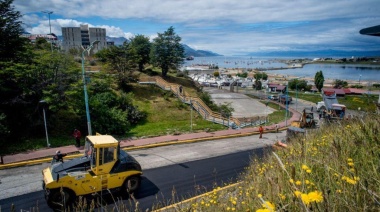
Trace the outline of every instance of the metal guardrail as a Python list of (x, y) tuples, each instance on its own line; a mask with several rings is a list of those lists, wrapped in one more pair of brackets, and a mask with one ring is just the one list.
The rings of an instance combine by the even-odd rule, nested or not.
[(225, 126), (233, 128), (242, 128), (248, 126), (256, 126), (261, 124), (266, 123), (266, 118), (264, 121), (259, 118), (258, 120), (254, 121), (245, 122), (241, 122), (238, 118), (234, 117), (228, 117), (230, 118), (223, 117), (221, 113), (218, 113), (211, 110), (200, 98), (191, 96), (185, 91), (180, 92), (180, 85), (173, 83), (169, 83), (160, 77), (146, 77), (140, 79), (139, 84), (154, 84), (164, 90), (170, 91), (179, 98), (182, 102), (190, 105), (194, 109), (206, 120), (212, 121), (212, 122), (224, 125)]

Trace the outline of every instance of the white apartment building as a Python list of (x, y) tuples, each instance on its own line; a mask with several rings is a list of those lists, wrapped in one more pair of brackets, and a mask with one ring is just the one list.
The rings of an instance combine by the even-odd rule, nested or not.
[(106, 34), (106, 29), (102, 28), (89, 28), (88, 25), (80, 25), (80, 27), (62, 27), (62, 33), (63, 39), (62, 44), (62, 48), (65, 52), (72, 48), (77, 48), (75, 49), (81, 50), (86, 49), (91, 43), (95, 41), (99, 41), (99, 43), (93, 46), (92, 50), (91, 48), (91, 53), (95, 53), (100, 50), (107, 47)]

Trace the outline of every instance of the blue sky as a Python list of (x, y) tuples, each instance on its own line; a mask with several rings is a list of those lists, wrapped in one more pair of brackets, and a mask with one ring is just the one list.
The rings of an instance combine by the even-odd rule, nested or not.
[(129, 38), (135, 35), (140, 34), (153, 38), (166, 30), (172, 25), (177, 33), (182, 38), (182, 42), (195, 49), (209, 50), (224, 55), (242, 55), (254, 52), (281, 51), (308, 51), (323, 50), (364, 51), (380, 51), (380, 37), (367, 36), (359, 34), (360, 29), (373, 26), (380, 25), (380, 0), (374, 0), (254, 0), (241, 0), (237, 1), (225, 0), (118, 0), (14, 0), (14, 7), (23, 14), (22, 21), (27, 32), (40, 34), (49, 32), (49, 25), (48, 16), (40, 11), (53, 11), (50, 17), (51, 21), (52, 32), (61, 36), (61, 27), (70, 27), (88, 23), (90, 26), (106, 28), (108, 36)]

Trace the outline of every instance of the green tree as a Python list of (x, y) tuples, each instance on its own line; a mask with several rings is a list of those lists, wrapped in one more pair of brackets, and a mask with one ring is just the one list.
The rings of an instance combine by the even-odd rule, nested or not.
[(340, 88), (347, 87), (348, 85), (347, 81), (336, 79), (333, 84), (333, 87), (336, 88)]
[(219, 77), (220, 75), (219, 71), (216, 71), (213, 73), (214, 77)]
[(137, 60), (138, 66), (140, 73), (143, 69), (145, 64), (149, 62), (150, 60), (151, 42), (150, 44), (149, 38), (143, 35), (137, 35), (131, 39), (131, 44), (130, 42), (131, 48), (133, 48), (135, 50), (138, 58)]
[(244, 78), (247, 78), (248, 77), (248, 73), (246, 72), (242, 73), (237, 73), (236, 76)]
[(51, 49), (50, 43), (48, 43), (46, 39), (40, 37), (36, 38), (36, 40), (34, 46), (35, 49), (44, 50), (42, 49), (49, 50)]
[(20, 55), (25, 49), (25, 44), (28, 39), (19, 36), (23, 33), (22, 22), (18, 19), (22, 16), (19, 11), (15, 11), (13, 5), (12, 7), (13, 0), (0, 0), (0, 58), (0, 62), (7, 61), (18, 61)]
[(262, 90), (262, 82), (258, 80), (257, 79), (253, 85), (253, 87), (257, 90)]
[(161, 68), (163, 77), (166, 77), (169, 69), (178, 69), (181, 64), (183, 64), (185, 56), (184, 51), (184, 47), (180, 43), (181, 37), (176, 34), (172, 25), (168, 30), (163, 33), (158, 33), (158, 37), (154, 39), (151, 54), (151, 62), (153, 65)]
[(226, 104), (222, 104), (219, 106), (219, 110), (222, 116), (222, 117), (226, 118), (230, 118), (228, 117), (232, 116), (232, 112), (234, 112), (234, 108), (231, 105), (231, 103), (224, 103)]
[(303, 80), (295, 79), (293, 79), (288, 82), (288, 84), (290, 89), (295, 90), (295, 89), (300, 90), (307, 90), (307, 81)]
[(102, 49), (101, 51), (97, 52), (95, 56), (101, 60), (105, 64), (105, 68), (111, 73), (116, 72), (118, 77), (119, 87), (125, 88), (127, 84), (130, 80), (132, 73), (137, 66), (139, 59), (136, 49), (131, 47), (131, 42), (127, 41), (121, 46), (112, 46), (106, 49)]
[(323, 73), (320, 69), (320, 71), (318, 71), (315, 75), (314, 79), (315, 85), (319, 92), (321, 92), (322, 89), (324, 84), (324, 78)]
[(264, 72), (259, 72), (254, 74), (254, 78), (257, 80), (264, 79), (262, 80), (267, 80), (268, 79), (268, 75)]

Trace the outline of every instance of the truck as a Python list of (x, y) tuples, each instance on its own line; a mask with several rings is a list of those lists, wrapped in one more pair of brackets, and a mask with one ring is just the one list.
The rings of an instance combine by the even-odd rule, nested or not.
[(280, 95), (279, 98), (279, 102), (283, 104), (290, 104), (292, 101), (292, 97), (288, 95)]
[(86, 136), (85, 141), (84, 156), (63, 162), (54, 163), (49, 167), (45, 168), (42, 172), (43, 180), (42, 185), (47, 203), (51, 208), (62, 207), (68, 207), (74, 203), (77, 197), (96, 193), (100, 194), (105, 193), (121, 192), (122, 193), (130, 193), (137, 190), (140, 185), (142, 172), (141, 165), (129, 154), (120, 148), (119, 142), (113, 137), (109, 135), (98, 135), (94, 136)]
[(337, 101), (336, 93), (334, 92), (327, 91), (323, 91), (322, 95), (323, 99), (324, 100), (316, 103), (318, 105), (316, 106), (317, 112), (323, 113), (321, 114), (326, 115), (331, 118), (336, 117), (343, 118), (345, 114), (346, 106), (342, 104), (339, 104), (338, 99)]

